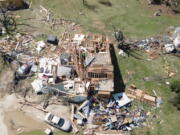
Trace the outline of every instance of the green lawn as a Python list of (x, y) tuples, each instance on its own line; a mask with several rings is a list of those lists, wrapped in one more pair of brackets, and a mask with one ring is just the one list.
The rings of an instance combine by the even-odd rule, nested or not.
[[(153, 16), (154, 11), (150, 10), (144, 0), (87, 0), (87, 6), (82, 5), (82, 0), (53, 0), (53, 2), (49, 0), (32, 0), (32, 6), (33, 10), (24, 10), (17, 13), (22, 17), (21, 23), (29, 24), (36, 27), (33, 29), (49, 33), (58, 33), (63, 30), (62, 26), (58, 31), (51, 30), (46, 26), (36, 20), (28, 20), (27, 18), (32, 18), (44, 15), (38, 13), (39, 9), (40, 9), (39, 5), (42, 5), (48, 9), (53, 12), (53, 16), (60, 17), (72, 20), (75, 20), (82, 25), (82, 30), (85, 32), (92, 32), (105, 33), (111, 35), (113, 31), (112, 25), (122, 30), (129, 36), (136, 37), (140, 37), (140, 38), (148, 36), (156, 35), (163, 32), (167, 27), (172, 26), (178, 26), (179, 24), (180, 16), (176, 15), (176, 16), (169, 15), (157, 17)], [(107, 1), (111, 2), (111, 6), (107, 6), (100, 3), (100, 1)], [(26, 20), (22, 20), (26, 18)]]
[[(174, 95), (175, 94), (171, 92), (169, 88), (165, 83), (166, 81), (170, 81), (173, 79), (172, 78), (163, 80), (165, 79), (162, 78), (167, 78), (163, 65), (165, 64), (163, 57), (167, 58), (167, 62), (171, 65), (171, 68), (178, 74), (173, 78), (180, 78), (180, 65), (179, 58), (172, 56), (167, 55), (151, 61), (147, 61), (146, 59), (147, 59), (146, 55), (142, 52), (138, 52), (138, 57), (142, 58), (142, 60), (137, 59), (133, 57), (124, 57), (118, 56), (118, 61), (120, 69), (123, 79), (127, 85), (134, 84), (140, 89), (145, 90), (150, 94), (154, 94), (152, 90), (156, 90), (158, 96), (162, 97), (163, 101), (163, 103), (159, 108), (155, 110), (151, 110), (152, 108), (150, 107), (148, 108), (152, 114), (154, 114), (158, 116), (159, 117), (153, 120), (152, 119), (152, 123), (150, 127), (146, 128), (142, 128), (138, 129), (134, 132), (131, 134), (142, 135), (178, 135), (180, 132), (179, 124), (180, 122), (180, 112), (176, 111), (176, 109), (171, 105), (169, 101)], [(153, 80), (146, 82), (142, 79), (145, 77), (155, 78), (155, 80)], [(132, 73), (132, 80), (131, 78), (128, 83), (128, 76), (128, 72)]]

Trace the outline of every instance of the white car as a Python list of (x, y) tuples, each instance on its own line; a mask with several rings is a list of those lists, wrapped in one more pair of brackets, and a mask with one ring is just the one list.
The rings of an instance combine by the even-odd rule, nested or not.
[(54, 115), (50, 113), (48, 113), (45, 118), (45, 122), (46, 122), (50, 125), (64, 131), (69, 132), (70, 131), (72, 126), (71, 125), (70, 121), (64, 119)]

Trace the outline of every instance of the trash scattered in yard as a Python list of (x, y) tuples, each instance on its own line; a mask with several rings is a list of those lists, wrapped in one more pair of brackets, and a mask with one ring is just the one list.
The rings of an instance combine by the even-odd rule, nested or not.
[(173, 32), (169, 32), (168, 34), (163, 34), (165, 35), (153, 37), (142, 40), (135, 40), (123, 39), (123, 43), (122, 41), (118, 43), (119, 53), (118, 53), (119, 55), (125, 57), (127, 53), (129, 57), (129, 53), (133, 50), (141, 50), (146, 51), (149, 58), (147, 59), (150, 60), (151, 60), (159, 58), (160, 55), (171, 54), (175, 54), (173, 55), (179, 56), (180, 48), (180, 31), (178, 26)]

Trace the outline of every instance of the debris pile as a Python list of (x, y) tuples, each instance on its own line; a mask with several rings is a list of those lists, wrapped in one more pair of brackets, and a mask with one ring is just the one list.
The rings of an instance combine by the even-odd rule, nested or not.
[(36, 79), (32, 82), (32, 86), (36, 93), (42, 93), (57, 92), (64, 93), (72, 95), (86, 95), (87, 91), (91, 89), (92, 90), (97, 91), (99, 95), (109, 96), (112, 91), (113, 93), (113, 67), (111, 62), (109, 44), (108, 40), (106, 36), (96, 35), (90, 35), (76, 34), (71, 40), (68, 35), (64, 35), (59, 40), (54, 36), (48, 36), (47, 43), (46, 43), (42, 41), (37, 42), (37, 46), (36, 50), (37, 50), (39, 54), (44, 47), (43, 52), (48, 50), (47, 44), (52, 44), (56, 46), (55, 50), (58, 52), (53, 52), (54, 56), (37, 57), (35, 62), (33, 62), (32, 66), (31, 71), (35, 72)]
[(143, 91), (139, 89), (137, 89), (135, 85), (131, 85), (127, 90), (126, 93), (127, 91), (127, 96), (133, 99), (135, 99), (154, 106), (159, 106), (161, 102), (161, 98), (156, 96), (152, 96), (148, 94), (147, 94)]
[(71, 107), (72, 112), (71, 113), (71, 118), (73, 125), (73, 131), (74, 133), (78, 132), (78, 130), (77, 126), (85, 126), (85, 129), (84, 134), (92, 134), (95, 132), (100, 132), (112, 130), (120, 131), (124, 132), (125, 131), (130, 131), (136, 128), (140, 127), (147, 126), (146, 119), (148, 118), (149, 114), (144, 109), (139, 107), (135, 108), (131, 108), (132, 102), (133, 100), (129, 99), (127, 95), (124, 93), (116, 93), (118, 94), (113, 94), (112, 97), (108, 98), (100, 98), (97, 96), (93, 96), (87, 100), (83, 102), (80, 106), (72, 104)]
[[(174, 54), (178, 56), (178, 55), (180, 51), (180, 27), (178, 27), (172, 32), (168, 32), (168, 34), (161, 36), (153, 37), (142, 40), (134, 40), (136, 41), (125, 40), (123, 44), (119, 43), (120, 44), (121, 44), (119, 48), (120, 48), (119, 55), (124, 56), (126, 56), (126, 51), (128, 55), (128, 49), (130, 49), (135, 50), (133, 49), (141, 50), (145, 50), (147, 53), (150, 59), (151, 60), (155, 59), (159, 57), (159, 55), (164, 54)], [(118, 39), (117, 41), (119, 42)], [(169, 34), (170, 33), (172, 34)]]

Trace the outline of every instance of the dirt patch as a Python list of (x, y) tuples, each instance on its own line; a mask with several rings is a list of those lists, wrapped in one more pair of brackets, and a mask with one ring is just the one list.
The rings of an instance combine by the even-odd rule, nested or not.
[(0, 98), (1, 98), (5, 95), (11, 91), (11, 85), (13, 81), (14, 70), (13, 72), (12, 69), (8, 68), (5, 69), (3, 69), (3, 70), (0, 74)]
[(1, 135), (8, 135), (8, 129), (5, 123), (4, 124), (5, 111), (12, 110), (17, 108), (16, 103), (17, 103), (17, 99), (16, 99), (15, 95), (10, 95), (8, 96), (7, 96), (0, 100), (0, 123)]
[(60, 105), (56, 106), (58, 105), (52, 105), (48, 107), (47, 110), (53, 112), (51, 113), (58, 115), (56, 116), (60, 116), (66, 119), (70, 119), (70, 110), (69, 106)]
[[(11, 95), (7, 95), (0, 99), (0, 128), (1, 130), (0, 135), (14, 135), (22, 132), (27, 131), (38, 129), (42, 129), (43, 130), (51, 126), (49, 126), (49, 125), (44, 122), (44, 118), (46, 114), (46, 113), (35, 108), (31, 106), (27, 106), (25, 105), (19, 104), (20, 100), (22, 103), (23, 99), (22, 97), (18, 95), (13, 94)], [(47, 111), (57, 115), (66, 119), (70, 118), (70, 112), (69, 107), (64, 105), (59, 104), (57, 105), (52, 105), (48, 106)], [(40, 108), (43, 106), (40, 104), (38, 106)]]
[(43, 129), (41, 128), (45, 129), (47, 126), (46, 124), (41, 122), (41, 121), (34, 120), (34, 119), (23, 112), (21, 111), (9, 111), (11, 112), (6, 112), (5, 117), (5, 122), (8, 128), (9, 135), (13, 135), (14, 133), (14, 135), (23, 132), (21, 131), (26, 131), (36, 129)]

